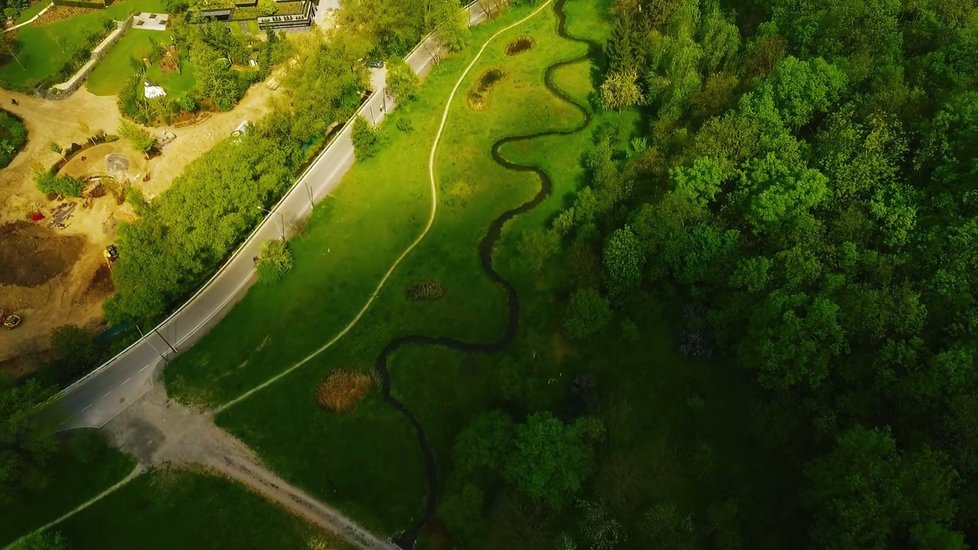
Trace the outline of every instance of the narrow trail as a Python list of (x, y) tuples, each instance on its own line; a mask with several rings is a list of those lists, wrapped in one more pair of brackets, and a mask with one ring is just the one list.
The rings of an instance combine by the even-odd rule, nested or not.
[(346, 326), (332, 338), (304, 358), (273, 377), (213, 410), (216, 415), (236, 405), (287, 376), (332, 347), (357, 325), (377, 299), (390, 277), (399, 266), (427, 236), (434, 223), (438, 208), (437, 182), (434, 169), (435, 156), (446, 126), (451, 106), (457, 93), (466, 77), (481, 58), (488, 46), (500, 36), (530, 20), (540, 13), (553, 1), (547, 0), (544, 4), (522, 19), (496, 32), (483, 44), (476, 55), (460, 76), (449, 97), (429, 156), (429, 180), (431, 195), (431, 206), (428, 219), (424, 228), (416, 238), (394, 261), (376, 286), (366, 302)]
[(14, 548), (17, 543), (31, 535), (45, 531), (76, 515), (117, 491), (135, 479), (140, 475), (145, 472), (145, 468), (141, 464), (136, 466), (126, 477), (85, 502), (54, 520), (40, 527), (5, 546), (2, 550), (10, 550)]
[[(423, 457), (428, 486), (424, 514), (394, 541), (402, 548), (413, 548), (422, 530), (436, 513), (437, 503), (438, 473), (435, 456), (422, 425), (407, 406), (392, 395), (392, 383), (388, 365), (391, 357), (403, 348), (416, 345), (437, 347), (472, 354), (491, 354), (501, 350), (513, 341), (516, 335), (520, 314), (520, 305), (517, 290), (493, 266), (493, 253), (507, 222), (539, 206), (551, 193), (553, 186), (550, 176), (540, 167), (519, 164), (506, 159), (500, 152), (501, 148), (509, 144), (554, 136), (568, 136), (585, 130), (592, 122), (588, 109), (558, 87), (553, 80), (554, 73), (561, 68), (586, 61), (595, 56), (600, 47), (597, 43), (569, 34), (566, 29), (565, 0), (557, 0), (554, 9), (558, 20), (557, 33), (561, 38), (588, 45), (588, 52), (583, 55), (551, 65), (546, 69), (544, 77), (545, 88), (553, 95), (576, 108), (582, 114), (582, 123), (572, 128), (543, 131), (529, 134), (504, 137), (491, 146), (491, 156), (496, 163), (511, 171), (536, 174), (540, 181), (540, 189), (534, 197), (521, 205), (505, 212), (492, 221), (478, 248), (482, 270), (488, 278), (503, 289), (507, 297), (508, 313), (504, 332), (494, 341), (483, 343), (471, 343), (449, 338), (414, 335), (402, 337), (392, 341), (385, 347), (375, 363), (375, 368), (380, 378), (382, 399), (393, 409), (405, 416), (415, 430)], [(429, 160), (429, 171), (433, 187), (435, 183), (435, 160), (442, 134), (455, 93), (460, 86), (456, 85), (445, 111)], [(459, 85), (481, 55), (482, 50), (459, 80)]]

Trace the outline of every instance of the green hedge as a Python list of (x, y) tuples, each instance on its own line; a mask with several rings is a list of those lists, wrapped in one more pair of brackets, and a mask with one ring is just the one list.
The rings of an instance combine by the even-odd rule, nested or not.
[(11, 114), (4, 110), (0, 110), (0, 167), (6, 167), (13, 159), (24, 145), (27, 139), (27, 131), (21, 120), (16, 116)]

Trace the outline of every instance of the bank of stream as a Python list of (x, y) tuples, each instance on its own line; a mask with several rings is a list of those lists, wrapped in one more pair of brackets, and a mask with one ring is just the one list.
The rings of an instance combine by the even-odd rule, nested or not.
[(437, 512), (438, 471), (434, 454), (423, 427), (408, 407), (391, 394), (391, 379), (388, 364), (391, 357), (403, 348), (414, 345), (439, 347), (464, 353), (489, 354), (500, 351), (515, 339), (520, 315), (520, 304), (517, 290), (493, 266), (493, 253), (506, 223), (518, 216), (528, 212), (540, 205), (551, 193), (553, 186), (550, 176), (539, 167), (519, 164), (505, 159), (499, 151), (508, 144), (554, 136), (568, 136), (585, 130), (591, 123), (591, 116), (587, 108), (558, 87), (553, 80), (554, 73), (563, 67), (587, 61), (597, 55), (601, 47), (595, 42), (569, 34), (566, 29), (565, 0), (557, 0), (554, 7), (558, 22), (557, 32), (561, 38), (588, 45), (586, 54), (550, 65), (546, 70), (544, 80), (547, 90), (559, 99), (572, 105), (582, 114), (582, 122), (574, 128), (542, 131), (530, 134), (505, 137), (495, 142), (491, 148), (491, 156), (496, 163), (511, 171), (536, 174), (540, 181), (540, 189), (532, 199), (515, 208), (505, 212), (492, 221), (478, 246), (481, 268), (487, 277), (502, 288), (507, 295), (508, 315), (503, 333), (494, 341), (483, 343), (472, 343), (449, 338), (415, 335), (400, 337), (387, 344), (375, 362), (375, 368), (380, 380), (383, 400), (393, 409), (405, 416), (415, 429), (425, 466), (427, 485), (424, 514), (394, 541), (402, 548), (413, 548), (420, 533)]

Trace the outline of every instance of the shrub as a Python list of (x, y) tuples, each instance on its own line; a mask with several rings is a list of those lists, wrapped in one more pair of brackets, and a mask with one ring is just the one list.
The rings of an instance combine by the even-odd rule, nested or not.
[(49, 171), (40, 171), (35, 174), (35, 182), (39, 190), (43, 193), (78, 197), (81, 196), (84, 185), (79, 179), (64, 175), (56, 175)]
[(408, 133), (412, 132), (414, 129), (413, 125), (410, 119), (406, 117), (398, 117), (394, 127), (403, 132)]
[(410, 286), (407, 291), (407, 295), (410, 299), (418, 301), (427, 300), (440, 300), (444, 295), (444, 289), (442, 285), (439, 281), (423, 281)]
[(380, 147), (380, 142), (378, 132), (368, 121), (361, 116), (358, 116), (353, 125), (351, 137), (353, 143), (356, 160), (363, 161), (369, 159), (377, 153)]
[(264, 242), (258, 261), (258, 270), (259, 278), (264, 281), (271, 282), (278, 281), (293, 268), (293, 259), (290, 251), (287, 242), (275, 239)]
[(51, 333), (50, 339), (51, 347), (51, 360), (41, 372), (42, 379), (51, 384), (63, 384), (72, 381), (85, 371), (95, 366), (98, 356), (92, 333), (76, 325), (65, 325), (55, 328)]
[(0, 110), (0, 167), (6, 167), (13, 159), (26, 142), (27, 138), (27, 131), (20, 119), (7, 113), (6, 111)]
[(123, 121), (120, 127), (119, 132), (121, 136), (129, 141), (137, 149), (145, 153), (150, 151), (154, 145), (154, 140), (150, 134), (145, 130), (127, 121)]
[(407, 102), (415, 96), (418, 85), (418, 77), (407, 63), (401, 59), (389, 63), (388, 82), (388, 90), (392, 96), (397, 102), (402, 103)]
[(317, 403), (331, 412), (344, 413), (352, 411), (358, 402), (364, 398), (374, 383), (373, 377), (365, 373), (338, 369), (331, 372), (320, 385), (317, 391)]
[(59, 532), (45, 531), (36, 531), (15, 541), (8, 547), (12, 550), (63, 550), (69, 548), (63, 536)]
[(183, 96), (178, 100), (178, 104), (181, 109), (186, 112), (193, 112), (197, 109), (197, 105), (193, 98), (189, 96)]
[(564, 316), (564, 328), (568, 336), (573, 339), (582, 339), (598, 332), (604, 328), (612, 317), (612, 312), (606, 299), (593, 289), (587, 288), (577, 290), (572, 294)]

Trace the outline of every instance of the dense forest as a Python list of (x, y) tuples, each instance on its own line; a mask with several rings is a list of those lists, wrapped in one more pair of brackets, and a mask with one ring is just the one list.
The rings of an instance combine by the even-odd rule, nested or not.
[[(612, 37), (600, 48), (600, 90), (591, 108), (642, 112), (641, 136), (622, 140), (622, 128), (597, 126), (592, 149), (583, 157), (588, 179), (539, 237), (521, 250), (570, 282), (560, 305), (563, 335), (582, 348), (603, 339), (629, 351), (650, 346), (632, 319), (659, 306), (676, 326), (677, 347), (691, 362), (725, 370), (714, 386), (736, 378), (760, 397), (746, 427), (766, 456), (775, 456), (782, 485), (743, 492), (743, 480), (723, 479), (730, 463), (746, 460), (687, 437), (671, 459), (703, 474), (688, 484), (662, 482), (670, 462), (635, 464), (614, 445), (639, 447), (654, 438), (636, 421), (625, 435), (615, 433), (612, 415), (637, 417), (621, 395), (602, 395), (589, 376), (575, 378), (572, 389), (584, 412), (573, 416), (543, 404), (528, 388), (537, 382), (509, 355), (496, 364), (511, 409), (483, 410), (456, 435), (441, 484), (438, 519), (458, 547), (500, 547), (785, 548), (800, 540), (812, 548), (883, 548), (964, 549), (978, 541), (978, 414), (978, 308), (978, 6), (974, 0), (609, 0)], [(262, 216), (256, 205), (271, 205), (333, 124), (354, 112), (364, 84), (364, 60), (402, 55), (428, 30), (440, 28), (447, 43), (464, 42), (464, 27), (452, 24), (457, 0), (345, 1), (331, 42), (295, 40), (300, 63), (288, 82), (290, 102), (256, 125), (255, 132), (208, 152), (153, 203), (139, 202), (140, 221), (120, 227), (119, 246), (125, 253), (112, 274), (118, 291), (105, 307), (111, 323), (158, 318), (201, 283)], [(33, 382), (0, 393), (7, 446), (46, 456), (53, 444), (36, 430), (27, 411), (48, 394)], [(0, 454), (0, 486), (21, 486), (44, 474), (10, 452)], [(693, 433), (705, 399), (672, 387), (690, 419), (674, 431)], [(654, 391), (639, 384), (643, 373), (620, 372), (637, 395)], [(675, 497), (692, 487), (710, 494), (691, 505)], [(604, 355), (605, 366), (622, 371), (621, 358)]]
[(973, 0), (615, 0), (612, 8), (616, 25), (607, 47), (601, 102), (610, 109), (640, 105), (650, 119), (645, 135), (628, 144), (600, 137), (589, 159), (590, 184), (555, 222), (567, 271), (582, 270), (582, 256), (602, 265), (601, 297), (619, 311), (645, 293), (669, 296), (684, 305), (685, 349), (694, 356), (727, 357), (763, 388), (766, 437), (803, 476), (801, 494), (812, 548), (964, 548), (978, 540), (978, 501), (972, 488), (978, 485), (978, 308), (978, 13)]

